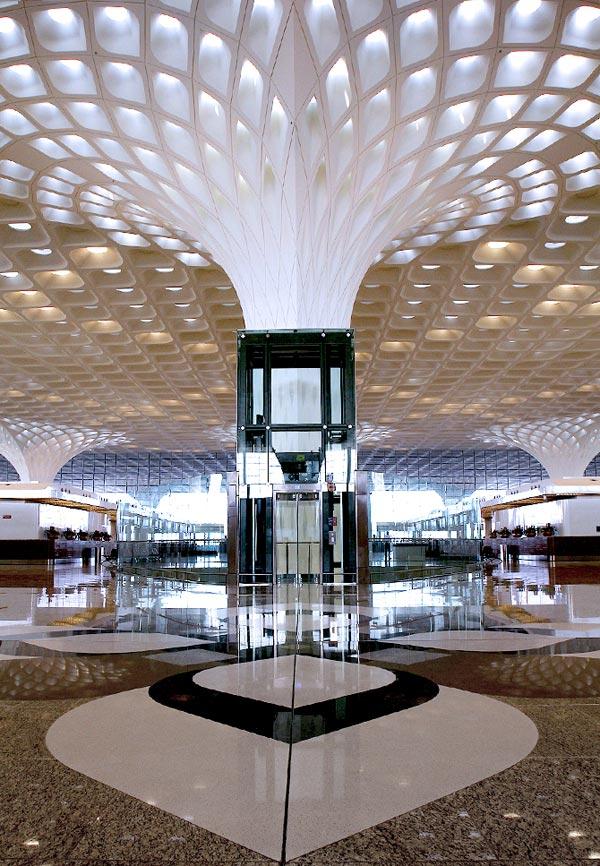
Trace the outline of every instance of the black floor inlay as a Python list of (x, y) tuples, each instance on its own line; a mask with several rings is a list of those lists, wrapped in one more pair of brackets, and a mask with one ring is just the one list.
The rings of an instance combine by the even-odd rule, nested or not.
[(427, 678), (403, 671), (394, 671), (395, 681), (385, 686), (304, 706), (287, 707), (203, 687), (193, 682), (193, 678), (197, 671), (190, 671), (162, 679), (149, 688), (150, 697), (163, 705), (282, 742), (295, 743), (368, 721), (422, 704), (436, 697), (440, 688)]

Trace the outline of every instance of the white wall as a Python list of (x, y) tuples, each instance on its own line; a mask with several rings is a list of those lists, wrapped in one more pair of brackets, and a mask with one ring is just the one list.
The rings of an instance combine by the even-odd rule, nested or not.
[(4, 499), (0, 504), (0, 540), (29, 539), (37, 539), (39, 535), (39, 507), (38, 503), (15, 502)]
[(600, 536), (596, 529), (600, 524), (600, 496), (591, 497), (579, 497), (563, 501), (563, 525), (561, 534), (568, 536)]
[(575, 498), (555, 501), (520, 507), (496, 513), (493, 519), (494, 528), (498, 530), (504, 526), (511, 529), (518, 525), (525, 527), (530, 525), (541, 526), (548, 522), (555, 527), (560, 536), (600, 536), (596, 529), (600, 524), (600, 496), (579, 496)]

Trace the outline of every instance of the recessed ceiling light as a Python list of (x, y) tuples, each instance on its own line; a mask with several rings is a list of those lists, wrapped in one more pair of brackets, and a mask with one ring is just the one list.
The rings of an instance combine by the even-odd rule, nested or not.
[(0, 276), (12, 279), (12, 278), (16, 278), (20, 274), (17, 272), (9, 271), (11, 272), (0, 272)]
[(46, 256), (51, 254), (52, 250), (48, 248), (32, 248), (32, 253), (39, 255)]
[(586, 271), (590, 271), (598, 269), (598, 265), (580, 265), (580, 270)]
[(586, 215), (570, 215), (565, 218), (565, 223), (570, 224), (578, 224), (587, 221), (589, 217)]
[(431, 287), (431, 284), (425, 284), (419, 283), (421, 284), (414, 284), (414, 287), (417, 288), (421, 289), (423, 288), (427, 288)]
[(159, 273), (170, 273), (174, 271), (174, 267), (156, 267), (155, 270)]
[(469, 301), (467, 300), (455, 300), (452, 302), (456, 305), (464, 305), (469, 304)]
[(492, 241), (488, 243), (488, 247), (491, 249), (503, 249), (507, 247), (508, 246), (508, 242), (496, 241)]
[(118, 288), (117, 291), (121, 293), (130, 293), (134, 291), (134, 289), (129, 287), (130, 288)]
[(141, 319), (140, 321), (144, 323), (150, 323), (154, 320), (151, 318), (147, 319)]
[(492, 268), (495, 266), (492, 264), (475, 264), (475, 269), (482, 270), (487, 270)]
[(463, 284), (464, 288), (471, 289), (478, 288), (479, 286), (479, 284)]
[(418, 305), (422, 304), (422, 301), (418, 300), (411, 300), (407, 302), (410, 305)]
[(184, 304), (180, 303), (176, 303), (174, 306), (178, 308), (180, 308), (184, 309), (189, 307), (190, 305), (190, 303), (186, 303)]
[(110, 268), (108, 269), (103, 269), (103, 272), (107, 274), (113, 275), (122, 273), (120, 268)]
[(183, 320), (187, 323), (192, 323), (197, 321), (197, 319), (195, 318), (186, 318)]
[(71, 23), (74, 19), (74, 13), (67, 8), (61, 8), (57, 9), (50, 9), (47, 14), (54, 21), (59, 24), (65, 25)]
[(16, 222), (14, 223), (9, 223), (9, 227), (14, 230), (19, 231), (27, 231), (31, 229), (31, 224), (27, 222)]
[(557, 249), (561, 248), (565, 246), (565, 242), (547, 242), (543, 245), (548, 249)]
[(167, 288), (166, 286), (166, 291), (173, 292), (178, 292), (182, 291), (182, 287), (180, 286), (168, 286)]
[(104, 12), (105, 15), (112, 20), (117, 22), (121, 22), (125, 20), (130, 16), (128, 10), (123, 7), (105, 7)]
[(63, 269), (59, 270), (56, 270), (52, 272), (53, 275), (59, 277), (64, 277), (69, 275), (69, 270)]
[(105, 254), (108, 250), (108, 248), (104, 246), (94, 246), (86, 248), (90, 254), (98, 255), (103, 254)]
[(144, 305), (140, 304), (134, 304), (129, 306), (131, 307), (129, 308), (136, 309), (142, 309)]
[(423, 263), (422, 268), (428, 270), (432, 270), (439, 269), (441, 265), (437, 264), (424, 264)]

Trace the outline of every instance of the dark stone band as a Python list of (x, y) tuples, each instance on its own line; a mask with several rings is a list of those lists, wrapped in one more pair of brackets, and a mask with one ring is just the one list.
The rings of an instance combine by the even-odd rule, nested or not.
[(149, 696), (160, 704), (259, 735), (287, 743), (296, 743), (420, 705), (436, 697), (440, 689), (433, 681), (409, 672), (393, 671), (395, 681), (387, 685), (369, 690), (294, 708), (293, 713), (291, 708), (200, 686), (192, 681), (197, 671), (189, 671), (168, 677), (153, 684), (149, 690)]

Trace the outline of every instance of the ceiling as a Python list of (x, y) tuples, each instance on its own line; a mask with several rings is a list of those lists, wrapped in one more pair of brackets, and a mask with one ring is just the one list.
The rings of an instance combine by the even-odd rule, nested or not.
[(361, 441), (367, 447), (461, 446), (512, 442), (547, 457), (549, 448), (575, 453), (580, 463), (595, 444), (600, 352), (598, 335), (600, 242), (600, 4), (567, 0), (446, 0), (428, 3), (387, 0), (190, 0), (46, 3), (0, 1), (0, 330), (3, 362), (0, 372), (1, 451), (28, 478), (39, 477), (84, 448), (99, 446), (192, 450), (229, 446), (233, 443), (235, 330), (240, 327), (356, 327)]

